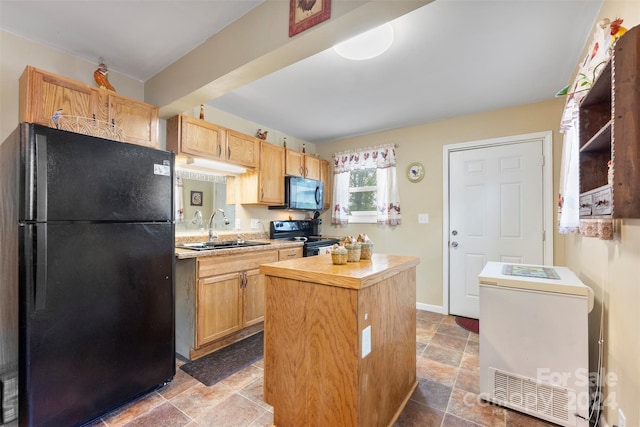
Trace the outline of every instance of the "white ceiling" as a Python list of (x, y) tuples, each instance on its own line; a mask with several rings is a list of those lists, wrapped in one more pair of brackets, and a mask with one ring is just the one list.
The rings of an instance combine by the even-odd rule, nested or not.
[[(330, 49), (265, 77), (210, 102), (211, 106), (259, 124), (262, 128), (276, 130), (303, 140), (318, 143), (549, 99), (569, 81), (585, 44), (589, 40), (602, 0), (438, 0), (393, 21), (395, 40), (391, 48), (380, 57), (364, 61), (350, 61), (339, 57)], [(102, 56), (111, 70), (145, 81), (259, 4), (262, 0), (216, 0), (66, 1), (0, 0), (0, 28), (95, 62)]]

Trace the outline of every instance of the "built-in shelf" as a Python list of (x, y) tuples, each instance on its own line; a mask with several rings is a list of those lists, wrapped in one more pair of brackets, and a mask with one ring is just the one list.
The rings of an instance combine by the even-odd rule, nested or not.
[(609, 120), (606, 125), (605, 125), (590, 139), (580, 148), (581, 152), (597, 151), (606, 150), (610, 150), (611, 145), (612, 127), (612, 120)]

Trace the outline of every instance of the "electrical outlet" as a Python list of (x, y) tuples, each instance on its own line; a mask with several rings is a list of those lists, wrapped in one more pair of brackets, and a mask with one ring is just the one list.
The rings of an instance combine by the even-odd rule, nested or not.
[(422, 213), (418, 214), (418, 223), (420, 224), (424, 224), (429, 223), (429, 215), (426, 213)]
[(235, 228), (236, 230), (240, 230), (242, 226), (241, 224), (241, 220), (240, 218), (236, 218), (235, 221)]
[(259, 219), (251, 218), (251, 222), (250, 225), (251, 229), (258, 229), (259, 227), (260, 220)]
[(365, 358), (371, 351), (371, 325), (368, 326), (362, 330), (362, 341), (361, 345), (362, 351), (362, 358)]
[(626, 418), (621, 408), (618, 408), (618, 422), (617, 426), (620, 427), (626, 427)]

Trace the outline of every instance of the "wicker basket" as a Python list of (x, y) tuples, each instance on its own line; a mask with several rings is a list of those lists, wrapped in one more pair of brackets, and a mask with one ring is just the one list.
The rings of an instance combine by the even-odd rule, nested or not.
[(367, 260), (371, 259), (373, 243), (361, 243), (361, 250), (360, 259)]
[(347, 261), (350, 262), (357, 262), (360, 260), (361, 254), (361, 245), (362, 244), (359, 243), (355, 244), (345, 244), (345, 248), (347, 249), (348, 253)]
[(342, 247), (334, 249), (331, 252), (331, 256), (333, 264), (340, 265), (346, 264), (347, 262), (348, 256), (348, 252), (346, 248)]

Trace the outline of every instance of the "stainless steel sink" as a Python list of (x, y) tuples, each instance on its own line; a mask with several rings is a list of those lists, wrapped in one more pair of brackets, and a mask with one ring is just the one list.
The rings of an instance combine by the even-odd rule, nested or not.
[(176, 246), (179, 248), (201, 251), (221, 249), (238, 248), (256, 246), (266, 245), (270, 245), (270, 242), (249, 241), (245, 240), (240, 242), (234, 241), (208, 242), (192, 243), (187, 243)]

